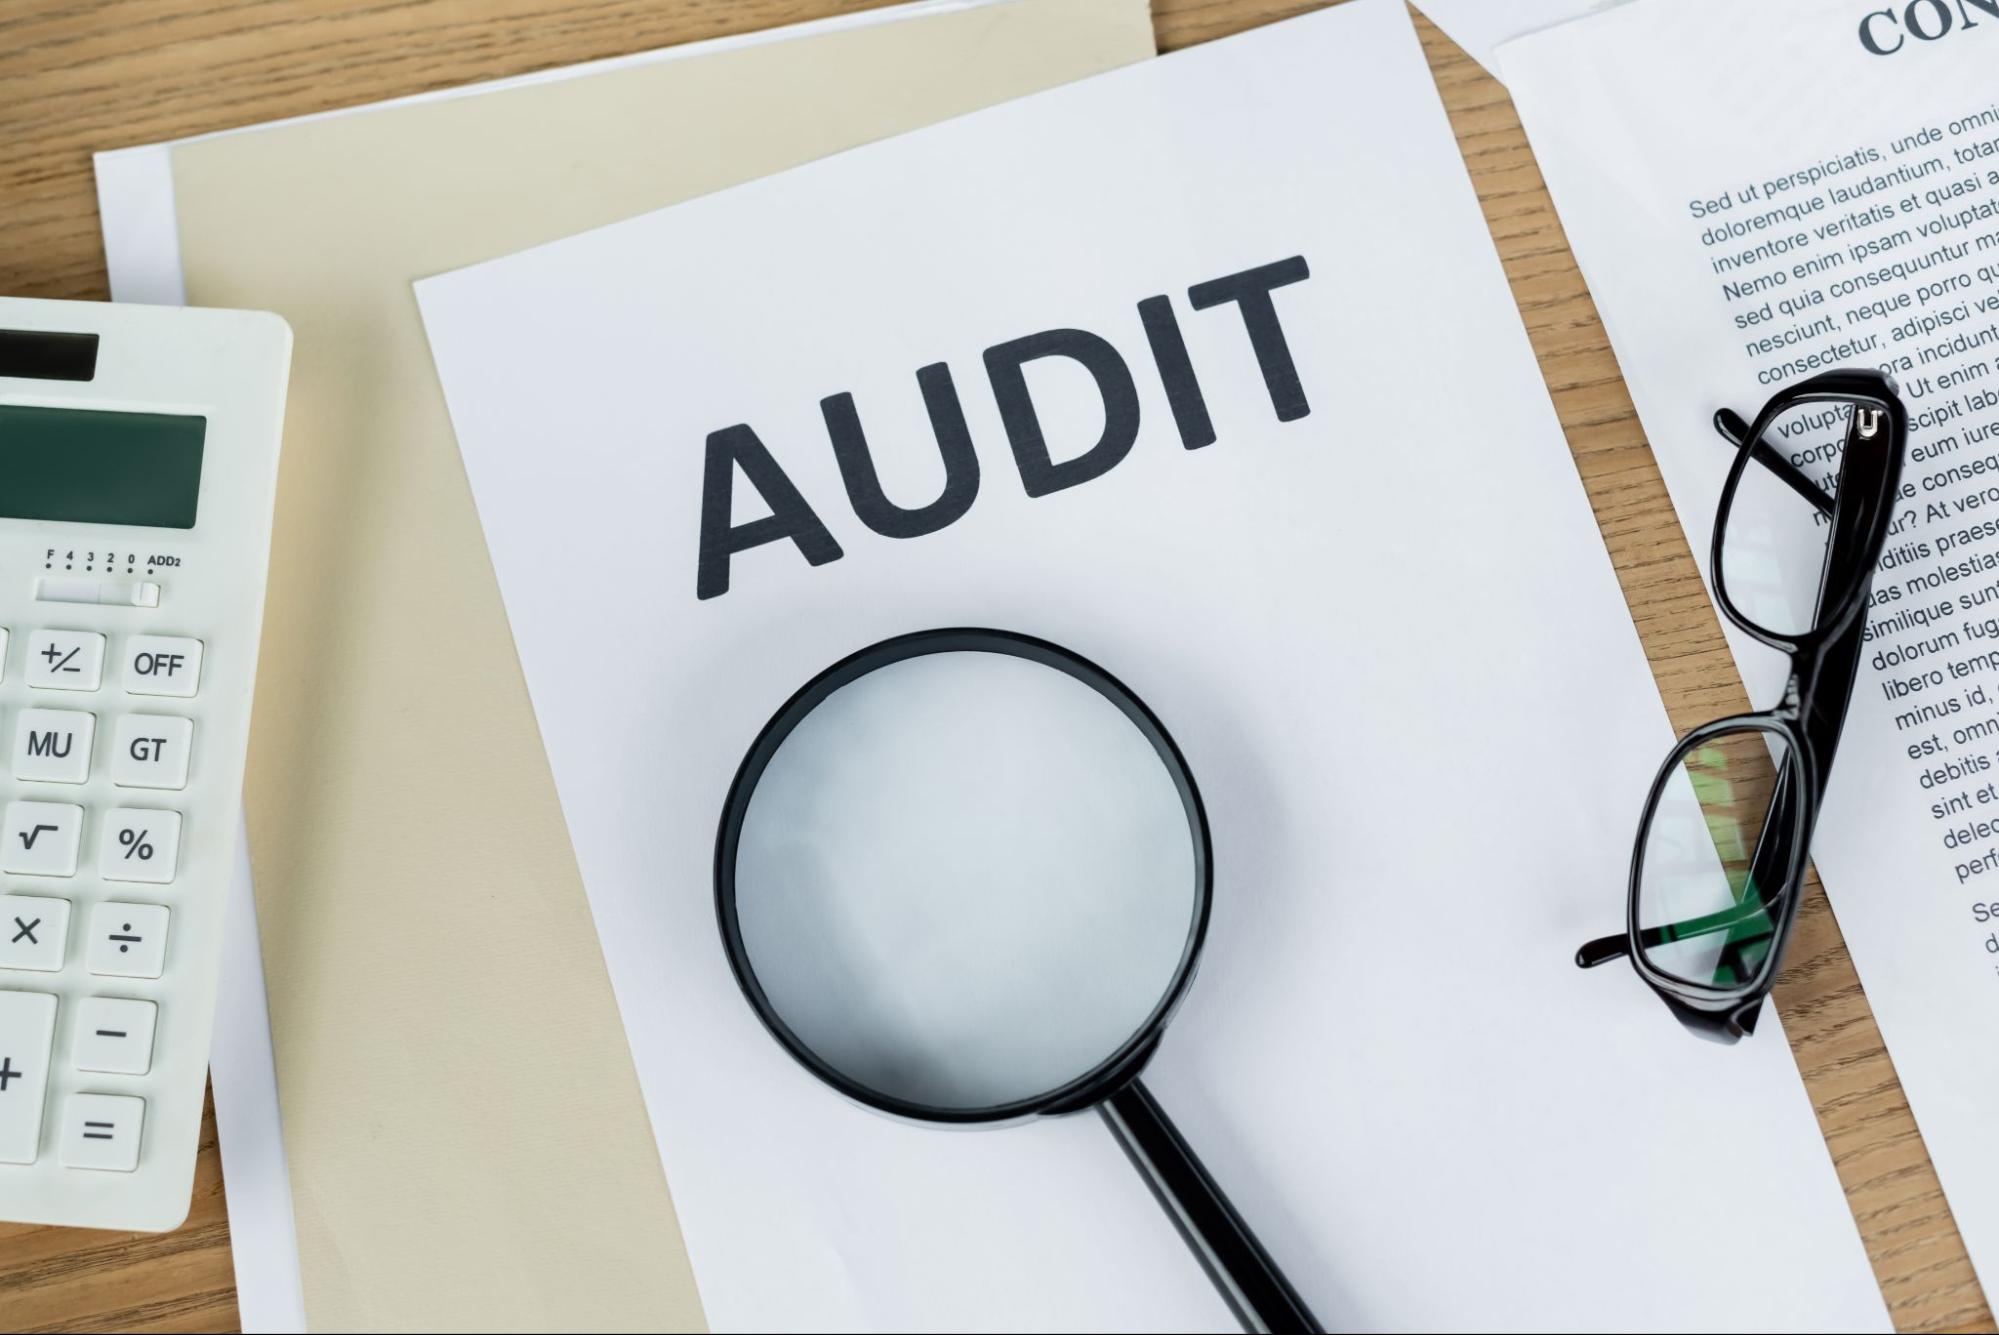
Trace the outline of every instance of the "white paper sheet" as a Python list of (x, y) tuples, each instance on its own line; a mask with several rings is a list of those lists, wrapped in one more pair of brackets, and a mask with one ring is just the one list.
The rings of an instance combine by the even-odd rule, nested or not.
[(210, 1076), (224, 1176), (239, 1322), (245, 1332), (286, 1335), (307, 1330), (289, 1172), (285, 1152), (246, 830), (241, 836), (227, 910), (226, 934), (221, 960)]
[[(1999, 1096), (1999, 876), (1964, 870), (1996, 846), (1991, 832), (1946, 843), (1980, 817), (1992, 747), (1984, 736), (1999, 669), (1974, 664), (1993, 589), (1994, 541), (1965, 532), (1982, 517), (1989, 473), (1953, 481), (1947, 470), (1990, 466), (1999, 412), (1991, 345), (1999, 338), (1999, 114), (1992, 79), (1999, 27), (1972, 6), (1968, 28), (1943, 6), (1894, 7), (1867, 19), (1877, 55), (1862, 42), (1865, 8), (1829, 1), (1647, 3), (1508, 46), (1515, 98), (1703, 573), (1729, 454), (1708, 424), (1718, 406), (1752, 415), (1781, 383), (1836, 364), (1888, 365), (1899, 377), (1915, 420), (1904, 493), (1876, 589), (1868, 645), (1813, 850), (1829, 898), (1975, 1267), (1988, 1287), (1999, 1277), (1999, 1164), (1991, 1138)], [(1768, 707), (1782, 689), (1785, 661), (1723, 620), (1754, 705)], [(1892, 683), (1934, 671), (1941, 677), (1895, 698)], [(1934, 41), (1909, 33), (1909, 13)]]
[(1505, 81), (1496, 53), (1501, 44), (1511, 39), (1565, 22), (1599, 10), (1615, 7), (1631, 0), (1413, 0), (1416, 6), (1490, 73)]
[[(211, 1079), (228, 1200), (239, 1322), (249, 1335), (282, 1335), (307, 1328), (291, 1190), (271, 1045), (268, 1006), (246, 846), (231, 894), (230, 927), (221, 966), (217, 1029), (211, 1059)], [(171, 159), (172, 142), (96, 153), (94, 163), (109, 282), (114, 301), (177, 305), (185, 302)], [(992, 0), (924, 0), (819, 21), (666, 48), (303, 117), (295, 121), (364, 114), (390, 106), (479, 95), (526, 84), (587, 77), (634, 65), (660, 63), (746, 46), (976, 6)], [(242, 134), (268, 125), (220, 132)]]
[[(1216, 911), (1205, 965), (1147, 1080), (1329, 1328), (1887, 1328), (1885, 1310), (1782, 1035), (1734, 1051), (1691, 1040), (1644, 989), (1574, 969), (1570, 953), (1619, 911), (1631, 823), (1669, 727), (1401, 0), (1362, 0), (968, 117), (417, 287), (706, 1308), (716, 1329), (1227, 1329), (1229, 1318), (1102, 1126), (1084, 1116), (977, 1134), (923, 1130), (845, 1104), (783, 1055), (743, 1004), (716, 937), (710, 864), (722, 798), (747, 744), (792, 690), (832, 661), (881, 637), (934, 625), (995, 624), (1063, 642), (1120, 675), (1167, 721), (1203, 788), (1216, 839)], [(1143, 410), (1136, 447), (1101, 478), (1030, 500), (980, 365), (982, 348), (1062, 326), (1106, 337), (1132, 368)], [(748, 422), (845, 551), (814, 568), (786, 541), (738, 554), (721, 597), (695, 596), (706, 438)], [(912, 372), (949, 364), (984, 471), (970, 511), (944, 530), (901, 542), (865, 530), (847, 504), (818, 403), (851, 391), (891, 497), (916, 506), (937, 495), (939, 462)], [(1272, 294), (1311, 412), (1281, 423), (1236, 309), (1190, 310), (1188, 286), (1295, 256), (1311, 275)], [(1184, 449), (1134, 304), (1168, 293), (1220, 440)], [(1029, 373), (1055, 457), (1080, 455), (1106, 423), (1103, 405), (1074, 365)], [(1692, 1221), (1716, 1217), (1754, 1244), (1754, 1264), (1731, 1264)], [(769, 513), (738, 490), (735, 523)]]

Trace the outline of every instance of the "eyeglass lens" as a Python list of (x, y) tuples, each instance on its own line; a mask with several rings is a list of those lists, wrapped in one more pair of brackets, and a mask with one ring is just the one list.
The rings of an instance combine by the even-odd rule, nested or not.
[(1762, 975), (1775, 939), (1789, 865), (1789, 821), (1771, 818), (1786, 787), (1797, 782), (1789, 746), (1778, 733), (1746, 728), (1713, 736), (1682, 747), (1671, 764), (1648, 822), (1641, 855), (1637, 906), (1641, 948), (1648, 962), (1668, 977), (1703, 988), (1729, 990), (1748, 985)]
[[(1782, 638), (1802, 637), (1818, 625), (1832, 526), (1829, 519), (1771, 470), (1752, 460), (1744, 468), (1721, 513), (1720, 575), (1737, 610), (1752, 623)], [(1854, 408), (1846, 402), (1809, 402), (1791, 406), (1777, 416), (1760, 439), (1818, 483), (1828, 495), (1832, 494)]]

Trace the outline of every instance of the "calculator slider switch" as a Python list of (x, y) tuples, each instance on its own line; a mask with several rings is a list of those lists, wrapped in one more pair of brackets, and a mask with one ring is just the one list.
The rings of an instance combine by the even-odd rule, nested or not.
[(102, 581), (69, 577), (46, 577), (38, 581), (37, 600), (45, 602), (154, 608), (160, 606), (161, 586), (154, 581)]
[(161, 600), (161, 587), (156, 581), (124, 581), (120, 582), (107, 582), (100, 585), (99, 604), (128, 606), (144, 608), (158, 608)]

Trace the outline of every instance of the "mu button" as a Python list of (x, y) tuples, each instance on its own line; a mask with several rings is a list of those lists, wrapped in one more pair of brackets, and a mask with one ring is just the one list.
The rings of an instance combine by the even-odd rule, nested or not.
[(24, 781), (80, 784), (88, 779), (95, 721), (94, 716), (86, 712), (44, 709), (25, 709), (16, 718), (13, 751), (13, 775)]

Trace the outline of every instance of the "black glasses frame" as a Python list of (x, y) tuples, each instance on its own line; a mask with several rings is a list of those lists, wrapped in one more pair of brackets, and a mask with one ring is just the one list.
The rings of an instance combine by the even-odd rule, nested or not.
[[(1719, 502), (1709, 561), (1711, 583), (1723, 614), (1746, 633), (1789, 656), (1790, 668), (1781, 701), (1769, 710), (1722, 718), (1692, 731), (1669, 753), (1650, 789), (1637, 834), (1629, 877), (1625, 932), (1586, 943), (1576, 954), (1577, 965), (1587, 969), (1623, 956), (1692, 1033), (1729, 1044), (1751, 1033), (1779, 973), (1800, 905), (1809, 846), (1857, 676), (1873, 579), (1891, 527), (1908, 439), (1908, 415), (1892, 378), (1872, 369), (1841, 369), (1813, 377), (1778, 392), (1750, 424), (1728, 409), (1716, 413), (1715, 427), (1737, 451)], [(1639, 907), (1646, 850), (1658, 808), (1672, 776), (1691, 752), (1725, 734), (1763, 731), (1786, 745), (1763, 829), (1751, 857), (1748, 884), (1756, 894), (1732, 909), (1685, 922), (1642, 928)], [(1751, 464), (1767, 469), (1826, 517), (1830, 529), (1813, 626), (1801, 635), (1773, 631), (1745, 615), (1728, 592), (1724, 545), (1737, 490)], [(1774, 923), (1767, 952), (1731, 986), (1705, 985), (1680, 978), (1656, 965), (1649, 951), (1672, 941), (1734, 928), (1765, 914)], [(1812, 403), (1848, 404), (1852, 410), (1832, 496), (1764, 439), (1784, 412)]]

